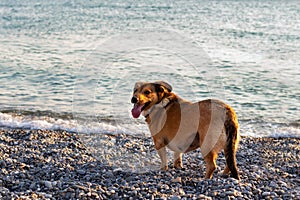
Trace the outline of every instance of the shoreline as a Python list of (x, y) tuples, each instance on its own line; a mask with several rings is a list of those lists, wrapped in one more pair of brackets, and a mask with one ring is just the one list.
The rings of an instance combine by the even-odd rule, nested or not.
[[(109, 145), (113, 148), (105, 154), (99, 149), (100, 155), (94, 157), (91, 152), (82, 141), (80, 134), (69, 133), (64, 131), (5, 129), (0, 131), (0, 199), (10, 199), (14, 198), (27, 199), (173, 199), (230, 199), (300, 199), (300, 138), (256, 138), (242, 136), (237, 155), (237, 163), (241, 177), (240, 181), (230, 178), (222, 178), (221, 173), (225, 165), (225, 160), (223, 154), (218, 155), (217, 163), (218, 167), (211, 180), (204, 179), (205, 165), (199, 151), (184, 154), (183, 159), (184, 169), (180, 170), (172, 169), (170, 161), (169, 163), (170, 169), (165, 172), (155, 170), (147, 171), (143, 173), (126, 170), (127, 165), (123, 166), (117, 162), (124, 162), (124, 159), (118, 159), (118, 153), (122, 152), (129, 156), (125, 160), (134, 162), (141, 155), (144, 159), (148, 157), (147, 152), (156, 155), (151, 138), (137, 138), (124, 135), (105, 134), (101, 138), (102, 144)], [(117, 158), (114, 163), (104, 161), (108, 156)], [(150, 162), (149, 167), (154, 169), (156, 163)]]

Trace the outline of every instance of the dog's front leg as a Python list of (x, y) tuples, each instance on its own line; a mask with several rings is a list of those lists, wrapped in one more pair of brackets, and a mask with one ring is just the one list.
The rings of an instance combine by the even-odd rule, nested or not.
[(174, 166), (176, 169), (180, 169), (183, 168), (182, 161), (182, 153), (176, 152), (174, 152)]
[(163, 147), (158, 150), (157, 151), (160, 157), (161, 161), (160, 169), (163, 170), (167, 170), (168, 168), (167, 156), (166, 147)]

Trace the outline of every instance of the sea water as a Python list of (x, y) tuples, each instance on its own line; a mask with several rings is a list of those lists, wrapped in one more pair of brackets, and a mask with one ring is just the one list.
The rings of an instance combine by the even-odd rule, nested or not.
[(231, 1), (177, 1), (145, 0), (139, 1), (111, 0), (107, 1), (83, 0), (65, 1), (61, 0), (45, 1), (28, 0), (24, 1), (0, 1), (0, 127), (13, 128), (64, 130), (80, 133), (121, 133), (151, 137), (143, 119), (132, 119), (130, 112), (132, 106), (130, 102), (133, 86), (136, 81), (147, 81), (164, 80), (172, 85), (175, 93), (188, 100), (195, 101), (211, 98), (217, 98), (229, 104), (236, 110), (240, 123), (240, 131), (242, 135), (260, 137), (266, 136), (287, 137), (300, 137), (300, 28), (299, 24), (300, 14), (300, 4), (296, 1), (247, 1), (243, 0)]

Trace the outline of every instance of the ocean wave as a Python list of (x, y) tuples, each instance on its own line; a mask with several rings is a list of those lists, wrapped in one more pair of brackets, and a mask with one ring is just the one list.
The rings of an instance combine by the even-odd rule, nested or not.
[(64, 119), (51, 116), (31, 115), (22, 115), (14, 113), (0, 112), (0, 127), (4, 128), (19, 129), (31, 129), (54, 130), (62, 130), (75, 133), (82, 134), (98, 133), (101, 134), (121, 134), (140, 135), (136, 128), (131, 128), (128, 126), (120, 124), (115, 121), (111, 120), (89, 121), (88, 120), (69, 118), (71, 119), (64, 118)]
[(300, 138), (300, 123), (296, 121), (295, 122), (287, 123), (281, 123), (269, 122), (258, 120), (240, 120), (240, 129), (241, 135), (248, 136), (256, 137), (260, 137), (287, 138)]
[[(118, 120), (106, 117), (91, 120), (82, 118), (75, 119), (71, 114), (66, 113), (62, 114), (38, 111), (37, 112), (29, 111), (9, 112), (6, 110), (0, 112), (0, 128), (23, 129), (31, 129), (54, 130), (61, 130), (81, 134), (123, 134), (141, 137), (150, 137), (150, 134), (145, 123), (142, 121), (132, 121), (128, 122), (118, 119)], [(240, 132), (242, 136), (263, 137), (273, 137), (277, 138), (284, 137), (300, 138), (300, 127), (298, 122), (294, 122), (289, 124), (271, 123), (259, 121), (247, 120), (240, 120)], [(48, 115), (42, 115), (42, 113), (46, 114)]]

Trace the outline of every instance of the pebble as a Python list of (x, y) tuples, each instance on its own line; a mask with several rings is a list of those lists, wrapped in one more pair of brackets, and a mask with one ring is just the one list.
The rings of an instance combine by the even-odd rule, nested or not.
[(122, 168), (117, 168), (112, 171), (115, 173), (123, 171)]
[(104, 174), (109, 178), (114, 178), (114, 176), (113, 172), (109, 171), (108, 171)]
[(176, 183), (181, 183), (182, 180), (181, 177), (178, 177), (173, 179), (172, 178), (171, 182)]
[(34, 191), (35, 189), (36, 191), (36, 182), (32, 182), (29, 187), (30, 189)]
[(182, 199), (178, 196), (173, 196), (169, 199), (172, 200), (179, 200)]
[(184, 192), (183, 188), (179, 188), (179, 192), (178, 190), (179, 194), (180, 195), (185, 195), (185, 190)]
[(288, 187), (288, 185), (283, 181), (278, 181), (278, 185), (279, 184), (283, 187)]
[(52, 198), (52, 194), (45, 194), (45, 197), (48, 198)]
[(283, 190), (278, 190), (276, 191), (277, 195), (282, 195), (286, 192)]
[(261, 189), (255, 189), (254, 187), (253, 194), (261, 194), (262, 193)]
[(85, 170), (79, 170), (81, 169), (77, 170), (77, 173), (81, 175), (85, 175), (86, 174)]
[(272, 180), (269, 186), (273, 188), (276, 188), (277, 186), (277, 184), (273, 181)]
[[(296, 171), (300, 159), (294, 156), (299, 154), (300, 149), (299, 145), (300, 139), (292, 138), (285, 138), (279, 139), (242, 137), (237, 154), (237, 162), (241, 176), (241, 181), (231, 178), (223, 178), (221, 174), (225, 164), (224, 154), (219, 154), (218, 167), (211, 180), (205, 179), (205, 164), (199, 150), (183, 155), (183, 163), (185, 168), (181, 170), (175, 169), (170, 165), (167, 172), (156, 171), (159, 163), (151, 138), (140, 138), (122, 134), (96, 134), (98, 141), (91, 134), (87, 137), (62, 131), (30, 130), (1, 130), (0, 135), (1, 158), (0, 165), (0, 199), (120, 199), (124, 198), (131, 199), (212, 199), (297, 199), (299, 195), (299, 175)], [(141, 151), (148, 153), (142, 155)], [(102, 153), (105, 149), (106, 154)]]
[(211, 197), (209, 197), (203, 194), (198, 195), (198, 198), (196, 199), (210, 200), (213, 198)]
[(263, 192), (262, 195), (263, 197), (270, 196), (272, 194), (269, 192)]
[(237, 193), (239, 193), (235, 190), (231, 191), (226, 191), (225, 194), (229, 196), (237, 196)]
[(44, 181), (44, 185), (49, 189), (52, 189), (53, 187), (51, 182), (49, 181)]

